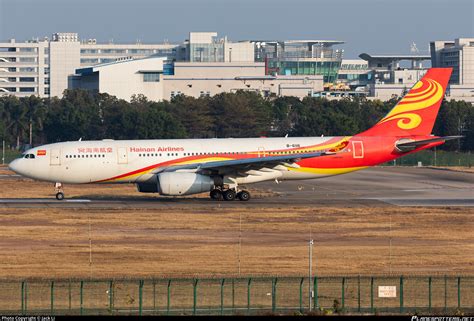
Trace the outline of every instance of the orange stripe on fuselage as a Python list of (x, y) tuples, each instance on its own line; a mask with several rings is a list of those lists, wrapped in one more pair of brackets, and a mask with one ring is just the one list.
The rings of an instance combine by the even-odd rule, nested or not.
[(158, 168), (174, 165), (192, 164), (194, 163), (207, 162), (219, 160), (227, 160), (252, 158), (256, 155), (275, 153), (301, 153), (309, 151), (316, 151), (327, 150), (339, 146), (342, 142), (350, 140), (351, 136), (346, 136), (342, 137), (333, 137), (327, 142), (310, 146), (285, 149), (281, 149), (260, 151), (254, 151), (243, 154), (232, 154), (232, 156), (226, 154), (208, 155), (190, 156), (151, 165), (107, 179), (96, 181), (94, 183), (101, 183), (127, 180), (127, 179), (149, 173)]
[[(390, 161), (399, 157), (442, 144), (443, 143), (433, 143), (419, 148), (411, 152), (403, 154), (395, 153), (394, 144), (400, 137), (381, 136), (377, 137), (371, 136), (356, 136), (351, 137), (337, 137), (333, 138), (328, 142), (316, 145), (283, 150), (269, 150), (264, 153), (287, 153), (294, 152), (298, 153), (310, 150), (327, 150), (335, 147), (346, 141), (349, 142), (342, 152), (327, 156), (304, 159), (297, 163), (301, 168), (288, 168), (292, 171), (312, 173), (316, 175), (328, 176), (342, 174), (362, 169)], [(190, 156), (151, 165), (107, 179), (97, 181), (94, 183), (101, 183), (123, 181), (129, 181), (131, 177), (136, 177), (151, 172), (155, 169), (166, 166), (188, 164), (221, 160), (226, 160), (254, 158), (256, 151), (244, 154), (226, 155), (206, 155)], [(354, 158), (353, 154), (351, 141), (362, 141), (364, 149), (364, 158)], [(433, 138), (432, 136), (411, 136), (412, 139), (419, 140)]]

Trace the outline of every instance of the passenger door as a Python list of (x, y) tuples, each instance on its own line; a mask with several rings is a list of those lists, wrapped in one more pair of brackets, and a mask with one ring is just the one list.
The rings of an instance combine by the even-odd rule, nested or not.
[(128, 159), (127, 148), (125, 147), (119, 147), (117, 151), (118, 155), (118, 164), (126, 164), (128, 163)]
[(56, 166), (61, 165), (60, 154), (60, 149), (52, 149), (50, 155), (50, 165), (52, 166)]

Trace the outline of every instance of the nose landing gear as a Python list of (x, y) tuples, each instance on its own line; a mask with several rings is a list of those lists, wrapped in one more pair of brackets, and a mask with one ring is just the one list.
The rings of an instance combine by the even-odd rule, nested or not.
[(55, 189), (56, 195), (55, 195), (57, 200), (63, 200), (65, 196), (64, 195), (62, 187), (62, 183), (58, 182), (56, 183), (55, 184)]

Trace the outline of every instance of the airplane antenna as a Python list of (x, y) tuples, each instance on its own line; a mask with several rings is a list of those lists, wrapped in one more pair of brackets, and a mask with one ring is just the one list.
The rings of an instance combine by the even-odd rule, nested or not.
[(82, 141), (82, 137), (79, 137), (81, 138), (77, 141)]
[(285, 137), (286, 139), (288, 136), (288, 134), (286, 134)]

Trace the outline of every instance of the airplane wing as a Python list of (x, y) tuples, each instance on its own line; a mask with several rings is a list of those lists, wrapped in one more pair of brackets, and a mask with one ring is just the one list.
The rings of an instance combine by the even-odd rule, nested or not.
[(335, 154), (335, 152), (314, 152), (310, 153), (304, 153), (283, 155), (258, 157), (207, 162), (187, 164), (177, 165), (173, 165), (159, 168), (153, 173), (173, 172), (178, 171), (211, 172), (216, 172), (220, 174), (227, 172), (257, 169), (268, 167), (274, 167), (278, 165), (283, 165), (293, 167), (298, 166), (293, 164), (303, 159), (331, 155)]
[(422, 146), (432, 143), (439, 142), (444, 142), (449, 140), (458, 139), (462, 138), (464, 136), (445, 136), (443, 137), (439, 137), (431, 139), (416, 141), (401, 142), (396, 144), (396, 148), (403, 152), (408, 152), (414, 150), (419, 147)]

